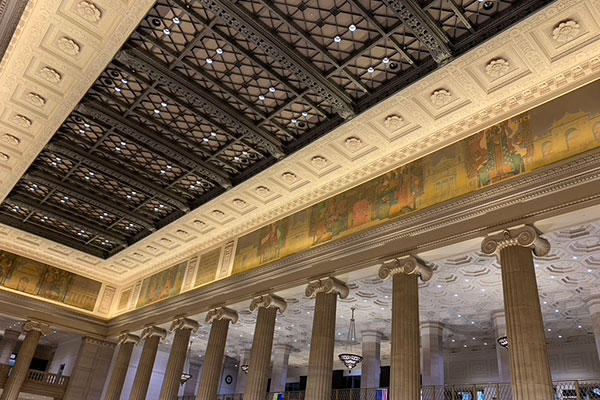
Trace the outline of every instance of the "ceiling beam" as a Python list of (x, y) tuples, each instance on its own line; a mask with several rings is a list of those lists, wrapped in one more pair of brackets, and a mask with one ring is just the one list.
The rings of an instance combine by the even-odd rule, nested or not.
[(438, 26), (420, 6), (415, 0), (383, 0), (384, 4), (395, 12), (397, 16), (401, 19), (405, 27), (411, 31), (422, 44), (426, 46), (435, 61), (439, 64), (447, 63), (452, 56), (449, 39), (445, 32)]
[(79, 104), (78, 110), (83, 114), (96, 120), (104, 123), (109, 127), (114, 127), (116, 131), (134, 141), (142, 144), (150, 149), (154, 150), (183, 165), (196, 170), (207, 178), (227, 189), (231, 188), (232, 184), (227, 174), (216, 167), (198, 159), (194, 153), (175, 144), (170, 140), (148, 130), (143, 131), (137, 126), (129, 121), (117, 112), (102, 104), (94, 101)]
[(68, 182), (64, 182), (47, 173), (39, 171), (25, 173), (24, 178), (32, 182), (40, 184), (59, 191), (64, 194), (99, 208), (105, 211), (126, 219), (143, 227), (152, 232), (156, 230), (156, 228), (151, 220), (135, 214), (118, 204), (107, 199), (111, 198), (107, 194), (94, 192), (97, 196), (89, 196), (89, 192), (72, 185)]
[(77, 161), (113, 179), (117, 180), (130, 186), (140, 192), (152, 197), (154, 197), (185, 212), (189, 212), (190, 208), (186, 200), (166, 191), (157, 185), (148, 180), (144, 180), (138, 175), (108, 162), (106, 158), (91, 154), (80, 148), (64, 142), (49, 143), (46, 148), (52, 152)]
[(25, 196), (17, 194), (18, 195), (10, 195), (7, 199), (7, 203), (16, 206), (22, 207), (27, 210), (35, 212), (58, 220), (66, 223), (74, 227), (82, 229), (87, 233), (96, 236), (100, 236), (106, 239), (123, 246), (128, 246), (125, 236), (112, 232), (110, 232), (92, 225), (90, 221), (86, 221), (80, 216), (76, 216), (57, 207), (47, 204), (40, 204)]
[(472, 33), (476, 32), (472, 25), (468, 18), (463, 11), (456, 3), (454, 0), (448, 0), (449, 2), (450, 8), (452, 9), (456, 16), (471, 33)]
[(123, 50), (118, 53), (116, 59), (127, 67), (144, 73), (152, 79), (169, 88), (187, 99), (194, 106), (198, 107), (208, 114), (222, 121), (228, 126), (232, 127), (235, 131), (250, 138), (253, 138), (262, 144), (265, 149), (273, 156), (278, 159), (284, 158), (285, 154), (281, 142), (275, 137), (257, 128), (255, 122), (248, 118), (239, 111), (227, 103), (193, 82), (188, 78), (159, 64), (149, 56), (139, 51), (133, 50)]
[(355, 114), (352, 104), (352, 99), (332, 82), (325, 78), (322, 72), (320, 71), (292, 48), (289, 44), (273, 33), (268, 28), (258, 21), (255, 16), (228, 0), (201, 0), (202, 5), (224, 20), (229, 27), (236, 30), (248, 40), (256, 45), (269, 56), (295, 75), (307, 86), (319, 96), (327, 101), (337, 113), (344, 119), (352, 118)]

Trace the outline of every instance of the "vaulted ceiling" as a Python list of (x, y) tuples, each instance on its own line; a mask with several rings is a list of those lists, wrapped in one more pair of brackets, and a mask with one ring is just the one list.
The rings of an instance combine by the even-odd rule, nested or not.
[(545, 5), (549, 0), (506, 1), (448, 0), (323, 0), (293, 1), (159, 0), (1, 205), (0, 222), (44, 237), (99, 257), (108, 258), (319, 138), (347, 120), (393, 94)]

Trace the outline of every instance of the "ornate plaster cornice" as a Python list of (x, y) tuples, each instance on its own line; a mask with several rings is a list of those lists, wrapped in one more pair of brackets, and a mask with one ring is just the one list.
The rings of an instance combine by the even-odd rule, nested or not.
[(141, 335), (141, 339), (144, 340), (151, 337), (159, 337), (161, 341), (162, 339), (163, 341), (166, 337), (167, 333), (166, 329), (161, 328), (156, 326), (150, 325), (151, 326), (146, 326), (142, 331)]
[(140, 337), (136, 335), (129, 333), (122, 333), (118, 338), (118, 344), (122, 344), (133, 343), (134, 345), (139, 343), (140, 339)]
[(188, 318), (182, 317), (175, 319), (172, 323), (170, 327), (170, 331), (174, 331), (184, 329), (189, 329), (193, 332), (196, 332), (199, 328), (200, 326), (198, 322), (194, 320)]
[(329, 294), (333, 293), (337, 294), (340, 298), (345, 299), (349, 293), (349, 289), (344, 282), (332, 277), (328, 277), (312, 281), (308, 284), (305, 291), (305, 295), (310, 298), (315, 297), (319, 293), (324, 293)]
[(38, 331), (44, 336), (48, 335), (50, 332), (50, 326), (47, 324), (41, 322), (29, 320), (23, 324), (23, 328), (22, 328), (24, 332), (37, 331)]
[(424, 283), (431, 279), (433, 272), (432, 268), (424, 264), (425, 263), (413, 256), (406, 256), (398, 258), (383, 263), (379, 269), (378, 273), (379, 279), (390, 279), (394, 274), (403, 273), (409, 275), (413, 274), (419, 276)]
[(499, 255), (502, 249), (509, 247), (516, 246), (531, 248), (534, 254), (539, 257), (547, 255), (550, 250), (550, 243), (540, 236), (539, 232), (532, 226), (527, 225), (510, 229), (506, 229), (499, 233), (487, 236), (483, 241), (481, 247), (483, 253), (489, 255)]
[(206, 316), (206, 323), (213, 323), (214, 321), (227, 320), (234, 324), (237, 322), (239, 317), (236, 311), (226, 307), (217, 307), (209, 310)]
[(286, 309), (287, 305), (286, 301), (282, 298), (271, 294), (266, 294), (254, 297), (249, 307), (251, 311), (255, 311), (260, 308), (276, 308), (280, 313), (284, 313)]

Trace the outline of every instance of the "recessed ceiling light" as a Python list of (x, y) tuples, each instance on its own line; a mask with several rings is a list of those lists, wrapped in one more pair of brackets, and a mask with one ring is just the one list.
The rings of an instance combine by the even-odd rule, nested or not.
[(114, 90), (119, 93), (122, 91), (121, 88), (117, 87), (116, 86)]
[(339, 43), (342, 41), (341, 37), (339, 36), (335, 36), (334, 41), (334, 42)]
[(209, 64), (212, 64), (213, 62), (214, 61), (210, 58), (206, 58), (206, 62)]
[(163, 29), (164, 34), (168, 35), (172, 34), (171, 33), (170, 29), (166, 28)]
[(215, 137), (218, 135), (214, 132), (211, 132), (211, 136)]
[(173, 17), (172, 19), (173, 23), (178, 24), (180, 24), (181, 21), (180, 20), (178, 17)]
[(384, 64), (388, 64), (390, 62), (389, 58), (385, 57), (385, 59), (384, 57), (382, 61)]
[(348, 29), (349, 29), (350, 32), (355, 32), (357, 28), (353, 23), (352, 25), (350, 25)]
[(205, 142), (208, 142), (210, 140), (207, 138), (203, 138), (204, 143)]
[(122, 78), (121, 81), (123, 84), (128, 84), (128, 80), (124, 78)]
[(163, 107), (167, 107), (169, 105), (165, 102), (161, 102), (161, 106)]
[(372, 67), (370, 67), (366, 70), (370, 73), (374, 73), (375, 69)]
[(265, 100), (265, 96), (261, 94), (261, 95), (258, 96), (258, 97), (260, 101), (264, 101)]
[(154, 113), (157, 114), (161, 113), (160, 112), (160, 110), (156, 109), (154, 109)]
[(270, 87), (269, 90), (269, 92), (273, 93), (277, 92), (276, 91), (275, 87)]
[(222, 48), (217, 48), (216, 51), (217, 54), (222, 55), (224, 52)]

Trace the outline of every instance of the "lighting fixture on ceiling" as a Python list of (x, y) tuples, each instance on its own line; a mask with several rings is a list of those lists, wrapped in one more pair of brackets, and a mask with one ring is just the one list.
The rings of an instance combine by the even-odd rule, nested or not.
[(346, 348), (346, 352), (338, 355), (339, 358), (346, 367), (348, 368), (349, 372), (358, 364), (363, 360), (363, 357), (353, 352), (354, 345), (359, 343), (356, 339), (355, 313), (355, 307), (350, 308), (352, 312), (348, 332), (347, 339), (345, 344)]
[(497, 341), (499, 345), (505, 348), (508, 348), (509, 345), (508, 338), (505, 336), (498, 338)]
[(242, 371), (246, 374), (247, 374), (249, 369), (249, 365), (247, 364), (243, 364), (245, 365), (241, 365), (241, 367), (240, 367)]

